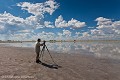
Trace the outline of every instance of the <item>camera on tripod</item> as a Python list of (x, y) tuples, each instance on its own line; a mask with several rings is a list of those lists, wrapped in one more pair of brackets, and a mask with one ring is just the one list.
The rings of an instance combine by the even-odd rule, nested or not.
[(43, 44), (45, 46), (46, 41), (44, 39)]

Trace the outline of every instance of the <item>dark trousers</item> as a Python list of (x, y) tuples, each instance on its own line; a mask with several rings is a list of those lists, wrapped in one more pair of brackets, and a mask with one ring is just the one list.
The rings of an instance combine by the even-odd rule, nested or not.
[(36, 52), (36, 61), (39, 60), (39, 53), (41, 52)]

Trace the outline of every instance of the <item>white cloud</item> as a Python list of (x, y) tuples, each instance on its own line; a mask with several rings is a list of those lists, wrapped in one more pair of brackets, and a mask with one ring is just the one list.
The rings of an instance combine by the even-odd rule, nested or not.
[(85, 22), (81, 22), (72, 18), (69, 22), (68, 20), (68, 25), (73, 27), (74, 28), (80, 28), (86, 26)]
[(120, 35), (120, 21), (112, 21), (112, 19), (102, 18), (104, 17), (100, 17), (95, 20), (96, 22), (97, 20), (97, 25), (99, 25), (95, 28), (97, 29), (94, 29), (90, 30), (90, 33), (91, 39), (119, 39)]
[(77, 32), (75, 33), (77, 36), (81, 34), (80, 32)]
[(22, 33), (29, 33), (33, 31), (29, 30), (20, 30), (17, 32)]
[(57, 38), (58, 36), (58, 40), (62, 40), (63, 36), (63, 34), (59, 32), (58, 32), (57, 36), (58, 34)]
[(49, 13), (51, 16), (53, 13), (59, 6), (54, 0), (50, 0), (42, 3), (35, 3), (35, 4), (27, 2), (18, 3), (17, 6), (21, 7), (23, 11), (24, 10), (27, 10), (28, 12), (29, 13), (34, 14), (30, 16), (25, 19), (25, 23), (29, 25), (30, 27), (38, 29), (40, 28), (44, 28), (46, 26), (47, 27), (52, 28), (55, 26), (51, 24), (53, 23), (45, 21), (45, 23), (43, 19), (44, 19), (44, 15), (45, 13)]
[(18, 26), (23, 24), (24, 20), (23, 18), (13, 16), (12, 14), (6, 12), (6, 11), (2, 14), (0, 14), (0, 23), (5, 24), (14, 25), (18, 25)]
[(55, 39), (55, 35), (56, 37), (55, 33), (51, 32), (47, 32), (43, 31), (39, 33), (38, 33), (35, 35), (31, 36), (31, 40), (34, 39), (41, 38), (42, 40), (46, 40)]
[(68, 20), (68, 22), (63, 19), (62, 15), (60, 15), (55, 21), (55, 26), (59, 28), (69, 27), (76, 28), (80, 28), (86, 26), (85, 22), (81, 22), (77, 20), (72, 18), (69, 22)]
[(22, 18), (16, 17), (9, 13), (5, 12), (2, 14), (0, 14), (0, 24), (1, 28), (3, 31), (2, 32), (6, 34), (11, 32), (11, 34), (14, 30), (14, 32), (25, 28), (24, 24), (25, 20)]
[[(72, 30), (76, 28), (80, 28), (86, 26), (86, 23), (84, 22), (82, 22), (72, 18), (72, 19), (67, 21), (63, 19), (62, 15), (61, 15), (55, 20), (55, 24), (53, 26), (53, 22), (48, 21), (44, 21), (45, 15), (47, 13), (51, 15), (53, 14), (53, 13), (59, 6), (54, 0), (50, 0), (42, 3), (34, 3), (25, 2), (19, 3), (16, 5), (22, 8), (22, 10), (23, 10), (29, 11), (27, 12), (32, 14), (28, 17), (24, 18), (17, 17), (9, 13), (5, 12), (2, 14), (0, 14), (0, 36), (4, 37), (5, 40), (7, 35), (7, 39), (22, 39), (20, 40), (29, 39), (35, 39), (41, 37), (43, 39), (72, 39)], [(87, 39), (94, 38), (92, 39), (103, 38), (101, 39), (105, 38), (110, 39), (114, 38), (115, 39), (120, 38), (120, 21), (112, 21), (112, 19), (108, 19), (103, 17), (100, 17), (95, 20), (96, 22), (97, 20), (97, 24), (96, 29), (92, 29), (89, 31), (81, 33), (80, 32), (76, 32), (75, 35), (76, 39), (78, 36), (78, 39), (83, 39), (81, 38)], [(44, 31), (40, 33), (33, 31), (41, 28), (67, 28), (70, 27), (71, 31), (69, 30), (65, 30), (65, 29), (61, 33), (59, 32), (56, 34), (52, 32), (44, 32)], [(87, 27), (90, 28), (96, 28), (94, 27)], [(83, 36), (79, 35), (82, 34)], [(1, 39), (3, 39), (4, 38), (0, 38)]]
[(71, 35), (71, 31), (67, 30), (64, 29), (63, 31), (63, 35), (67, 36), (65, 37), (70, 37)]
[(101, 35), (101, 32), (105, 34), (105, 35), (110, 34), (114, 34), (118, 35), (119, 34), (120, 26), (120, 21), (113, 21), (110, 19), (105, 18), (101, 17), (96, 19), (98, 21), (97, 25), (98, 23), (97, 30), (98, 28), (98, 32), (99, 30)]
[(68, 23), (64, 20), (63, 19), (62, 15), (60, 15), (55, 21), (55, 26), (59, 28), (68, 27)]
[(92, 31), (91, 29), (91, 34), (94, 35), (105, 35), (102, 30), (93, 29)]
[(49, 13), (51, 16), (53, 12), (57, 9), (59, 5), (54, 1), (52, 0), (48, 0), (50, 1), (47, 1), (43, 3), (35, 3), (35, 4), (27, 2), (18, 3), (17, 6), (21, 7), (23, 9), (21, 10), (26, 10), (30, 13), (35, 15), (36, 16), (40, 16), (44, 17), (45, 12), (46, 13)]
[(90, 36), (88, 32), (84, 32), (82, 33), (83, 37), (87, 37)]
[(89, 29), (93, 29), (95, 27), (88, 27)]
[(4, 28), (4, 26), (2, 25), (0, 25), (0, 30), (3, 30)]
[(99, 17), (94, 21), (98, 21), (97, 25), (111, 25), (112, 23), (111, 19), (103, 18), (104, 17)]
[(54, 1), (47, 1), (43, 3), (37, 3), (33, 4), (28, 2), (19, 3), (16, 5), (22, 8), (22, 10), (26, 10), (30, 13), (35, 15), (32, 15), (28, 17), (25, 18), (27, 19), (25, 19), (18, 17), (15, 16), (11, 14), (6, 12), (6, 11), (2, 14), (0, 14), (0, 31), (1, 29), (0, 33), (8, 35), (6, 34), (16, 34), (18, 32), (22, 32), (24, 33), (30, 31), (28, 32), (32, 32), (32, 30), (33, 30), (46, 27), (52, 28), (54, 27), (51, 22), (47, 22), (42, 19), (44, 19), (44, 15), (45, 13), (49, 13), (51, 16), (53, 12), (57, 9), (59, 5)]
[(49, 21), (45, 21), (44, 23), (45, 27), (52, 28), (54, 28), (53, 24)]
[(75, 32), (75, 36), (74, 34), (73, 39), (79, 39), (82, 33), (80, 32)]

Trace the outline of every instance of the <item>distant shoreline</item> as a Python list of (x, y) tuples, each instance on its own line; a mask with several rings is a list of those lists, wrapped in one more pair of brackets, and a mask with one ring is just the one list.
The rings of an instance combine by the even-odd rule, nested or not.
[[(120, 42), (120, 40), (63, 40), (57, 41), (59, 40), (55, 40), (51, 41), (45, 41), (48, 42), (52, 43), (59, 42)], [(14, 41), (10, 40), (12, 41), (8, 40), (10, 41), (0, 41), (0, 43), (16, 43), (29, 42), (37, 42), (35, 41)]]

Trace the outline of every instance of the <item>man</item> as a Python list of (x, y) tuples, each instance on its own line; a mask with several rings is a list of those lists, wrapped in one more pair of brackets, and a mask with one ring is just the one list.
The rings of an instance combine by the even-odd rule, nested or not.
[(39, 60), (40, 47), (40, 46), (44, 46), (44, 42), (43, 44), (40, 44), (41, 40), (41, 39), (38, 38), (38, 39), (35, 46), (35, 51), (37, 55), (36, 56), (36, 63), (42, 62)]

